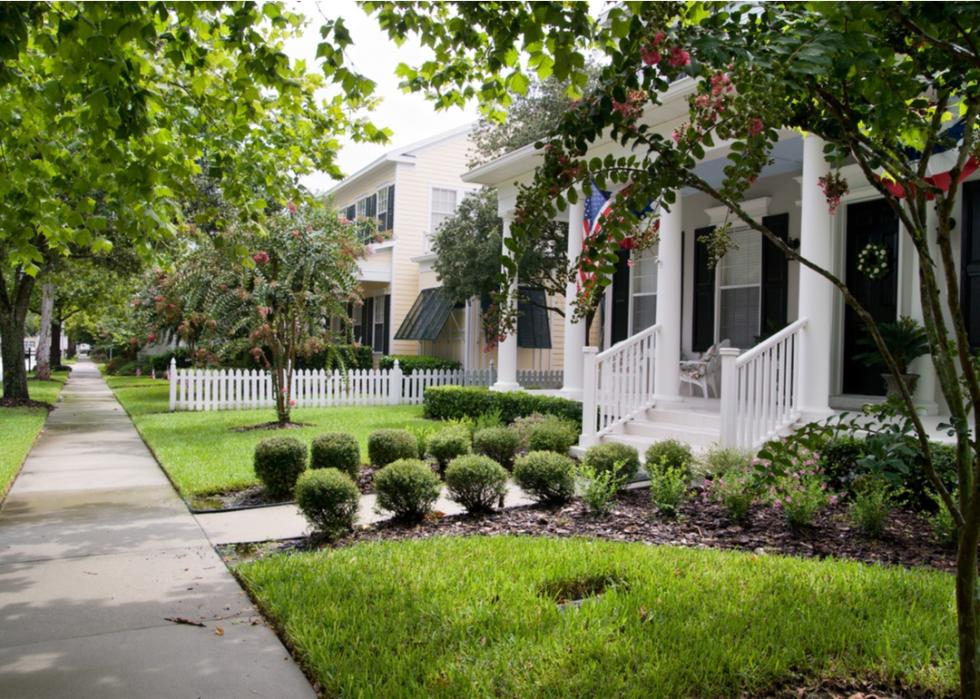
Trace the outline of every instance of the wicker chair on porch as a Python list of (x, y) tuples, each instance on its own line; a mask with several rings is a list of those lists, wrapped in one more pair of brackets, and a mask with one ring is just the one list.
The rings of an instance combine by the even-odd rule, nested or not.
[(720, 369), (720, 358), (719, 349), (730, 346), (730, 342), (727, 338), (713, 345), (703, 352), (699, 359), (689, 359), (680, 361), (680, 376), (681, 382), (690, 384), (699, 388), (704, 398), (709, 398), (709, 390), (717, 398), (719, 394), (718, 385), (718, 376)]

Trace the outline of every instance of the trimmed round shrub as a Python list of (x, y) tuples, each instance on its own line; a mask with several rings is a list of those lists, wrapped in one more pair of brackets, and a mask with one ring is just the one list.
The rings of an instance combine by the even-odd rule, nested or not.
[(645, 453), (646, 470), (652, 477), (654, 469), (664, 470), (669, 469), (680, 469), (688, 479), (691, 475), (691, 466), (694, 461), (691, 447), (677, 440), (669, 439), (651, 444)]
[(528, 435), (528, 450), (533, 451), (551, 451), (565, 455), (578, 439), (578, 429), (569, 422), (557, 420), (546, 420), (530, 428)]
[(594, 470), (596, 473), (613, 472), (619, 463), (620, 467), (616, 472), (616, 476), (626, 483), (630, 482), (635, 476), (639, 469), (640, 464), (638, 451), (634, 447), (618, 443), (603, 443), (591, 447), (587, 450), (583, 458), (583, 465)]
[(310, 469), (336, 468), (348, 475), (353, 479), (357, 479), (360, 469), (360, 449), (357, 439), (351, 434), (335, 432), (318, 436), (312, 441), (310, 456)]
[(377, 507), (392, 512), (397, 518), (409, 520), (422, 518), (428, 513), (440, 494), (441, 483), (438, 477), (429, 466), (419, 459), (397, 459), (374, 474), (374, 484), (377, 496)]
[(551, 451), (534, 451), (516, 460), (513, 473), (515, 481), (520, 488), (537, 501), (549, 503), (562, 503), (571, 499), (575, 492), (575, 464), (569, 457)]
[(270, 496), (277, 499), (286, 499), (292, 496), (297, 480), (307, 465), (307, 447), (297, 439), (289, 437), (278, 437), (262, 441), (255, 448), (253, 465), (255, 474), (264, 485)]
[(427, 450), (429, 455), (436, 459), (440, 472), (445, 472), (448, 463), (457, 457), (470, 453), (471, 437), (468, 429), (462, 426), (453, 426), (444, 429), (429, 437), (427, 444)]
[(449, 497), (470, 512), (484, 512), (492, 510), (495, 503), (502, 498), (506, 492), (507, 471), (498, 463), (490, 457), (481, 455), (466, 455), (455, 458), (446, 469), (445, 476)]
[(368, 439), (368, 452), (370, 463), (379, 467), (383, 467), (395, 461), (402, 459), (414, 459), (418, 458), (416, 437), (406, 430), (400, 429), (381, 429), (371, 433)]
[(335, 538), (351, 530), (357, 514), (360, 497), (360, 492), (356, 484), (348, 474), (336, 468), (319, 468), (302, 473), (297, 482), (295, 491), (297, 506), (315, 530), (331, 538)]
[(491, 458), (508, 470), (512, 469), (516, 453), (520, 446), (520, 437), (516, 431), (505, 427), (496, 427), (481, 430), (475, 433), (473, 439), (473, 448), (475, 452), (482, 454)]

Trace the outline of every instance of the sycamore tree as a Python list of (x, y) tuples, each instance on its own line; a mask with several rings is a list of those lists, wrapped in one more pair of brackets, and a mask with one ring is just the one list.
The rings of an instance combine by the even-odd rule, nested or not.
[[(900, 389), (905, 418), (922, 454), (926, 476), (957, 525), (956, 603), (959, 633), (960, 689), (963, 697), (980, 697), (980, 599), (977, 587), (977, 547), (980, 536), (980, 477), (977, 460), (980, 383), (960, 304), (960, 281), (952, 237), (960, 192), (957, 184), (978, 165), (977, 117), (980, 110), (980, 10), (970, 3), (627, 3), (611, 7), (599, 23), (590, 19), (586, 3), (368, 4), (391, 35), (418, 32), (437, 57), (427, 65), (401, 67), (407, 87), (428, 93), (441, 108), (478, 98), (488, 114), (500, 114), (528, 82), (528, 73), (552, 74), (574, 86), (585, 86), (585, 57), (596, 51), (603, 55), (599, 85), (563, 116), (544, 145), (546, 155), (533, 183), (521, 191), (513, 242), (515, 253), (535, 244), (541, 224), (581, 186), (626, 185), (615, 211), (578, 261), (583, 271), (597, 282), (583, 291), (579, 310), (593, 304), (610, 277), (612, 255), (640, 224), (635, 213), (654, 200), (669, 209), (678, 190), (686, 187), (709, 194), (736, 218), (795, 260), (827, 279), (863, 322)], [(820, 136), (834, 165), (854, 162), (901, 222), (902, 234), (918, 259), (918, 285), (933, 364), (951, 420), (950, 431), (956, 443), (957, 487), (948, 489), (937, 475), (930, 437), (915, 410), (911, 392), (877, 326), (837, 273), (803, 257), (740, 206), (745, 194), (770, 160), (782, 127)], [(669, 134), (648, 127), (642, 117), (677, 79), (695, 81), (686, 124)], [(722, 183), (713, 184), (698, 176), (694, 167), (715, 144), (730, 149)], [(607, 135), (623, 146), (626, 157), (589, 158), (588, 146)], [(833, 208), (849, 187), (836, 170), (820, 184)], [(724, 225), (707, 243), (718, 256), (730, 245)], [(940, 149), (956, 155), (937, 178), (930, 167)]]
[[(330, 319), (345, 316), (348, 304), (358, 302), (357, 260), (365, 252), (354, 223), (342, 221), (336, 212), (319, 205), (289, 205), (268, 218), (263, 235), (237, 230), (211, 238), (204, 237), (176, 261), (171, 272), (156, 270), (152, 284), (133, 299), (134, 312), (145, 316), (149, 334), (138, 342), (154, 342), (173, 333), (192, 350), (198, 363), (218, 363), (249, 354), (255, 365), (270, 372), (279, 428), (290, 425), (290, 411), (296, 402), (289, 392), (298, 359), (324, 347), (330, 342)], [(248, 248), (250, 255), (243, 260), (221, 238), (227, 237)]]
[[(182, 234), (182, 200), (194, 195), (195, 179), (205, 172), (220, 187), (222, 199), (233, 202), (259, 230), (267, 204), (303, 199), (296, 177), (316, 169), (340, 176), (335, 160), (341, 134), (364, 140), (383, 140), (387, 135), (359, 117), (358, 107), (369, 106), (373, 84), (344, 66), (344, 49), (351, 41), (341, 19), (324, 25), (331, 39), (318, 46), (319, 70), (286, 57), (282, 42), (299, 30), (303, 19), (278, 3), (148, 2), (118, 3), (50, 2), (0, 5), (0, 345), (4, 367), (4, 401), (28, 400), (27, 382), (21, 355), (26, 315), (34, 288), (61, 262), (83, 252), (105, 252), (112, 244), (111, 230), (122, 244), (147, 257), (157, 244)], [(338, 88), (325, 98), (319, 91), (332, 83)]]

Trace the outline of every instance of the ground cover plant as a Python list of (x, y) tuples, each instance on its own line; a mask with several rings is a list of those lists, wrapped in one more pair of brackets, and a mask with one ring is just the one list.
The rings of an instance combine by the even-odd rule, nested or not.
[(133, 420), (141, 435), (184, 497), (189, 498), (244, 489), (260, 484), (252, 469), (254, 448), (262, 440), (282, 433), (308, 444), (319, 434), (341, 430), (357, 437), (362, 456), (367, 454), (367, 437), (376, 430), (428, 424), (422, 417), (422, 409), (417, 406), (366, 406), (295, 409), (293, 419), (305, 426), (281, 432), (273, 430), (235, 430), (268, 420), (268, 410), (252, 410), (209, 412), (168, 412), (168, 382), (144, 377), (105, 377), (108, 383)]
[[(443, 537), (403, 542), (381, 542), (286, 556), (273, 556), (239, 566), (236, 570), (327, 696), (520, 696), (593, 697), (759, 696), (775, 686), (827, 678), (840, 680), (875, 679), (883, 685), (947, 695), (956, 685), (956, 639), (951, 575), (940, 572), (879, 567), (833, 560), (825, 561), (579, 539), (521, 537)], [(592, 592), (580, 606), (558, 607), (554, 590)]]
[[(0, 407), (0, 499), (5, 495), (44, 424), (49, 410), (40, 406), (33, 407)], [(28, 380), (31, 399), (39, 402), (54, 403), (67, 379), (68, 371), (53, 372), (51, 380), (47, 381)]]

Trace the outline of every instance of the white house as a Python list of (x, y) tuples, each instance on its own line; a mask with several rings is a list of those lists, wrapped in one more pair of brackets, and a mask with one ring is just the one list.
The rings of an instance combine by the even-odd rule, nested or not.
[[(485, 368), (496, 358), (492, 350), (488, 352), (481, 331), (479, 299), (457, 306), (439, 292), (441, 283), (432, 266), (436, 258), (431, 249), (431, 239), (441, 222), (454, 213), (463, 197), (480, 186), (465, 182), (472, 126), (464, 126), (389, 152), (336, 185), (327, 194), (345, 218), (375, 217), (387, 240), (371, 245), (369, 255), (359, 262), (359, 278), (364, 305), (350, 310), (356, 339), (371, 346), (379, 354), (426, 354), (457, 360), (466, 368)], [(562, 322), (541, 310), (530, 309), (524, 316), (519, 353), (521, 369), (560, 369)]]
[[(696, 445), (719, 443), (751, 448), (801, 422), (879, 399), (886, 392), (882, 378), (854, 358), (864, 328), (826, 279), (786, 258), (754, 231), (741, 228), (733, 215), (735, 248), (712, 270), (698, 237), (725, 220), (729, 212), (709, 196), (693, 191), (682, 191), (675, 205), (661, 216), (659, 246), (636, 255), (630, 267), (625, 251), (604, 304), (602, 330), (587, 342), (584, 326), (567, 314), (564, 330), (564, 394), (584, 400), (583, 446), (610, 440), (643, 446), (656, 439), (675, 436)], [(817, 181), (829, 171), (819, 138), (784, 130), (772, 160), (748, 193), (743, 206), (786, 237), (806, 257), (840, 275), (878, 321), (892, 321), (902, 315), (923, 318), (917, 283), (917, 261), (898, 220), (855, 165), (842, 170), (851, 187), (836, 214), (832, 216)], [(980, 181), (963, 184), (963, 211), (956, 221), (964, 288), (951, 291), (962, 296), (974, 344), (980, 343)], [(496, 187), (506, 234), (513, 216), (518, 186), (529, 181), (543, 156), (530, 145), (466, 173), (465, 182)], [(658, 108), (647, 111), (642, 120), (667, 137), (688, 118), (687, 98), (696, 87), (688, 78), (672, 85)], [(921, 375), (915, 394), (922, 413), (938, 416), (943, 410), (930, 358), (922, 357), (913, 367)], [(580, 199), (563, 214), (569, 222), (568, 256), (575, 260), (596, 202)], [(887, 251), (888, 273), (874, 281), (856, 270), (858, 254), (871, 242)], [(514, 337), (508, 337), (499, 349), (498, 389), (514, 389), (518, 354)], [(728, 153), (724, 144), (709, 150), (697, 169), (708, 180), (719, 184)], [(626, 154), (621, 145), (610, 140), (594, 143), (587, 157)]]

